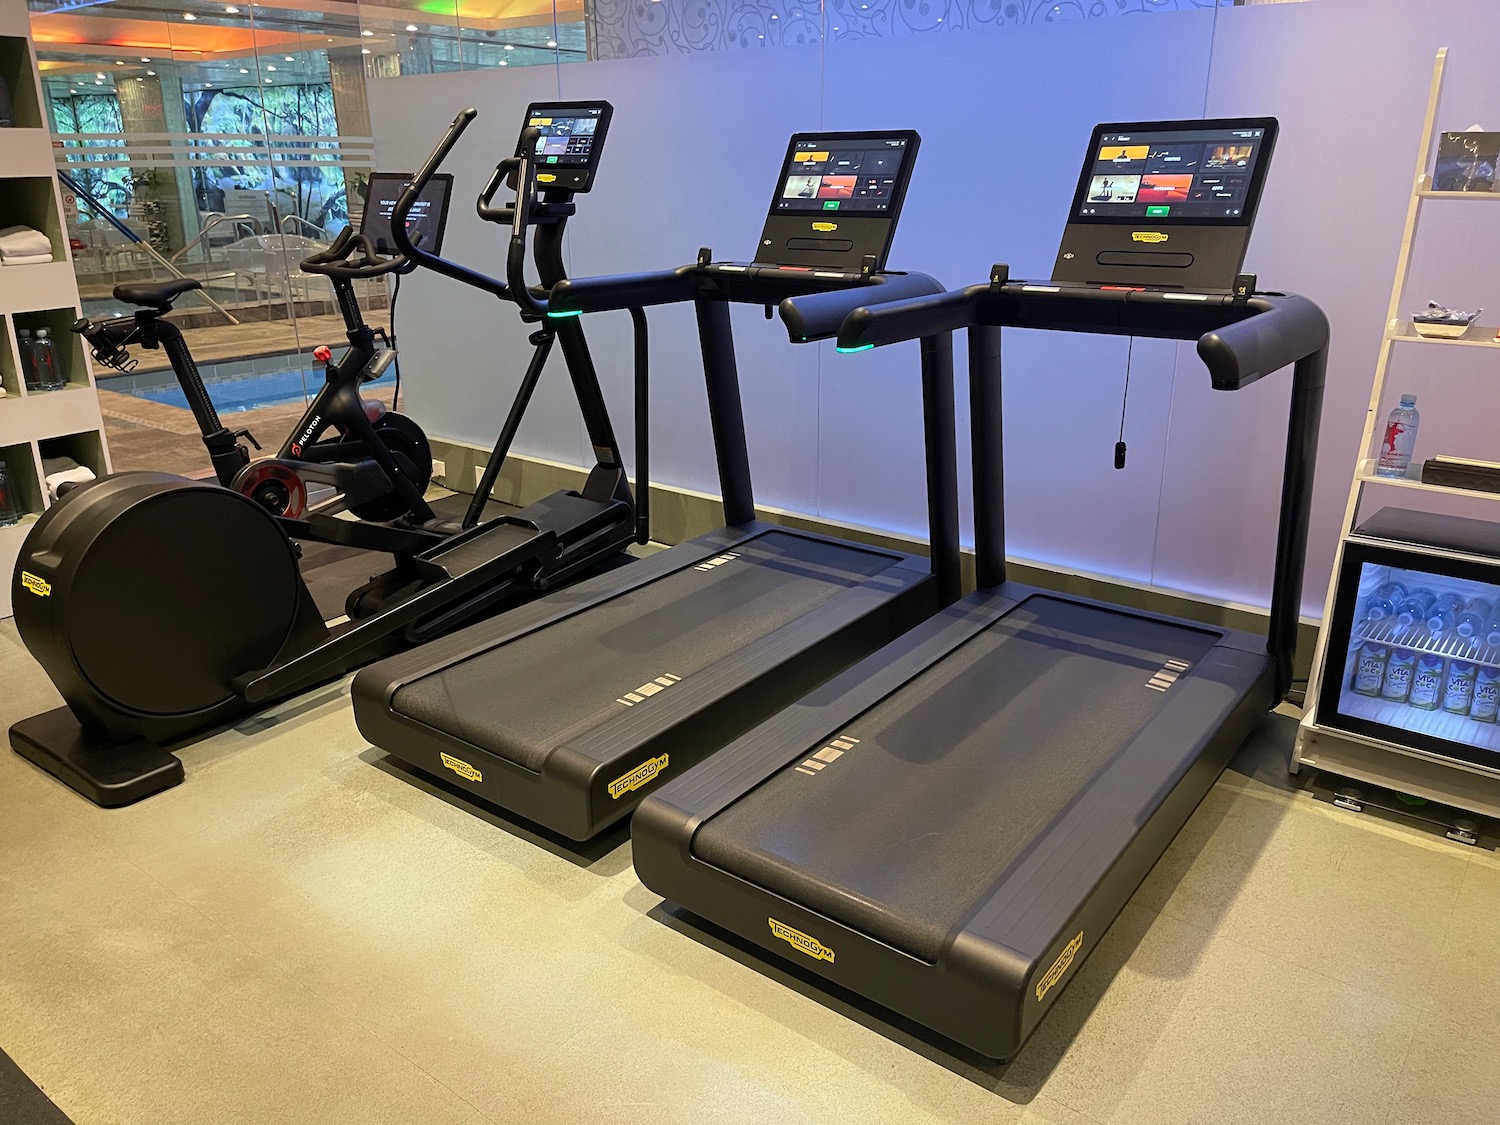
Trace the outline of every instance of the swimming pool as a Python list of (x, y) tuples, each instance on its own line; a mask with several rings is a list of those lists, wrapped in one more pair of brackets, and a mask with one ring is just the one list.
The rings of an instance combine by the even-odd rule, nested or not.
[[(302, 403), (316, 392), (324, 380), (323, 367), (263, 371), (245, 370), (245, 362), (238, 363), (201, 365), (200, 370), (215, 407), (220, 414), (235, 413), (267, 407)], [(101, 381), (101, 387), (155, 402), (187, 409), (187, 398), (170, 369), (109, 378)]]

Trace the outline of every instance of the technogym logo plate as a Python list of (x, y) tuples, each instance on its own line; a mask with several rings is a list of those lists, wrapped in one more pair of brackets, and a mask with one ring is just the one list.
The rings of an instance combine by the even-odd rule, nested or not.
[(49, 582), (29, 572), (22, 571), (20, 575), (21, 586), (40, 597), (45, 597), (50, 595), (52, 588)]
[(1132, 233), (1132, 240), (1136, 242), (1153, 244), (1162, 243), (1168, 240), (1169, 236), (1167, 233), (1159, 232), (1137, 231)]
[(787, 942), (795, 949), (815, 959), (834, 963), (835, 955), (833, 951), (811, 936), (799, 930), (780, 922), (773, 918), (767, 918), (773, 937)]
[(665, 754), (647, 760), (629, 772), (609, 784), (608, 791), (612, 799), (616, 799), (649, 783), (668, 767), (669, 755)]
[(459, 777), (472, 782), (482, 782), (482, 775), (481, 771), (469, 763), (446, 753), (440, 753), (441, 762), (444, 767), (456, 773)]
[(1072, 964), (1083, 943), (1084, 934), (1081, 930), (1069, 943), (1037, 984), (1035, 990), (1036, 999), (1040, 1002), (1046, 994), (1062, 977)]

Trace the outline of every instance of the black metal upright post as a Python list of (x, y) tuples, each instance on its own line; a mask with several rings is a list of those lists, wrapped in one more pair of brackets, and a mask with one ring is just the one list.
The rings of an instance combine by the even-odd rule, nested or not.
[(1005, 543), (1001, 329), (991, 325), (974, 325), (967, 330), (973, 496), (977, 587), (984, 590), (998, 586), (1006, 580), (1006, 550)]
[(1275, 699), (1282, 700), (1291, 686), (1298, 630), (1320, 422), (1326, 375), (1327, 347), (1297, 361), (1294, 367), (1268, 635), (1268, 650), (1275, 664)]
[(952, 333), (945, 332), (920, 339), (927, 501), (929, 526), (930, 558), (940, 605), (946, 606), (957, 600), (962, 594), (959, 531)]
[(751, 523), (756, 516), (729, 307), (725, 302), (700, 297), (694, 300), (703, 358), (711, 425), (719, 472), (726, 525), (737, 526)]

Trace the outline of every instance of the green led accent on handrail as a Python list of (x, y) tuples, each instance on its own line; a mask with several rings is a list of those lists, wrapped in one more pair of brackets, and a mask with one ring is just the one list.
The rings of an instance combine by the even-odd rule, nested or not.
[(574, 317), (578, 317), (582, 315), (582, 310), (576, 310), (574, 311), (548, 311), (546, 315), (550, 318), (558, 319)]
[(836, 352), (847, 354), (855, 353), (873, 349), (876, 345), (872, 343), (853, 347), (848, 347), (836, 346)]

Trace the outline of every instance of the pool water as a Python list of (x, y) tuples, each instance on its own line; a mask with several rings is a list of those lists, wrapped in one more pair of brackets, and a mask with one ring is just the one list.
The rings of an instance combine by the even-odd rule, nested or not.
[[(215, 408), (221, 415), (279, 405), (298, 404), (310, 398), (324, 382), (323, 368), (228, 375), (217, 371), (211, 364), (202, 368), (202, 374)], [(116, 390), (152, 401), (187, 409), (187, 397), (170, 370), (133, 377), (134, 386), (119, 385), (125, 380), (109, 379), (107, 389)]]

